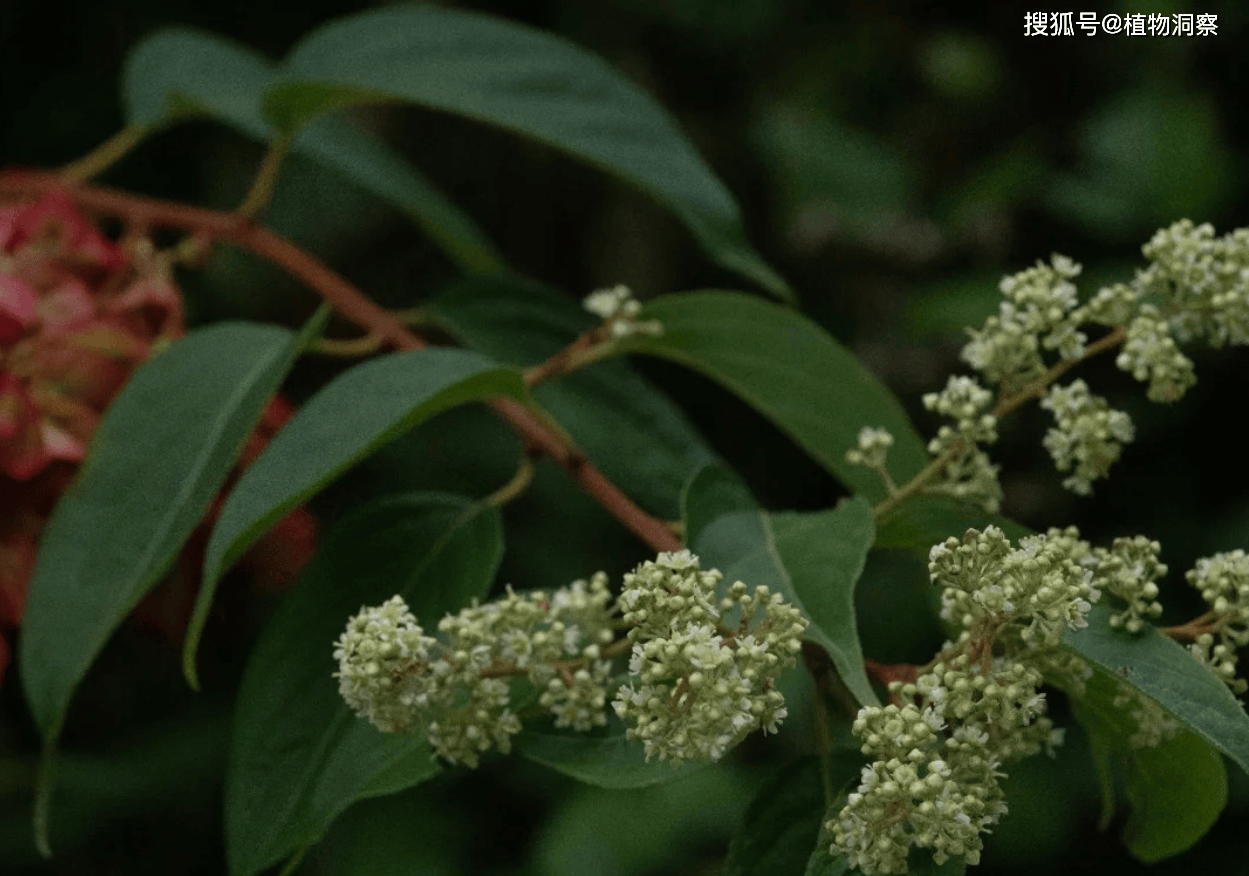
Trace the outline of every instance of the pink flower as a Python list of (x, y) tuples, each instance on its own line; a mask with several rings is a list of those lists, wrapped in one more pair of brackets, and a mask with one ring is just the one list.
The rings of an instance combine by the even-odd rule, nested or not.
[(0, 272), (0, 345), (14, 344), (34, 320), (37, 300), (34, 290), (19, 277)]
[(184, 334), (182, 304), (167, 260), (143, 239), (122, 247), (105, 238), (63, 192), (53, 191), (38, 201), (0, 209), (0, 473), (17, 480), (28, 480), (54, 460), (80, 461), (103, 410), (157, 341), (174, 339)]

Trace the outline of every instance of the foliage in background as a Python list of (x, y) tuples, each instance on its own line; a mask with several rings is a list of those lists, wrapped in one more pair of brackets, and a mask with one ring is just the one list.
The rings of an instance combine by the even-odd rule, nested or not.
[[(908, 410), (931, 433), (917, 397), (942, 385), (964, 328), (995, 308), (997, 278), (1057, 249), (1086, 262), (1083, 289), (1130, 278), (1140, 240), (1182, 214), (1226, 228), (1243, 224), (1246, 122), (1229, 101), (1247, 85), (1237, 58), (1244, 13), (1226, 4), (1218, 37), (1209, 41), (1022, 41), (1020, 14), (990, 5), (945, 15), (905, 8), (882, 14), (839, 12), (817, 3), (647, 4), (623, 1), (594, 8), (551, 3), (496, 10), (561, 34), (609, 60), (654, 93), (743, 204), (748, 235), (810, 314), (901, 396), (900, 423)], [(701, 218), (723, 201), (713, 192), (671, 211), (548, 149), (432, 113), (388, 106), (314, 124), (295, 143), (263, 221), (317, 253), (390, 308), (421, 306), (440, 329), (494, 361), (536, 366), (594, 322), (545, 282), (573, 294), (622, 281), (649, 294), (743, 284), (713, 261), (780, 288), (752, 253), (716, 258), (737, 244)], [(4, 859), (72, 873), (132, 869), (137, 840), (221, 871), (221, 758), (236, 684), (256, 692), (262, 657), (300, 617), (294, 596), (270, 609), (223, 588), (203, 640), (201, 697), (188, 695), (171, 658), (125, 626), (86, 676), (69, 712), (52, 831), (59, 857), (36, 865), (27, 827), (36, 739), (15, 684), (4, 687)], [(749, 744), (732, 771), (702, 770), (676, 783), (610, 792), (566, 784), (537, 742), (522, 761), (491, 763), (487, 779), (447, 772), (418, 789), (349, 808), (307, 860), (311, 872), (464, 871), (604, 872), (639, 873), (713, 867), (758, 790), (763, 770), (811, 746), (806, 688), (796, 683), (778, 748)], [(132, 120), (157, 121), (166, 109), (139, 93), (174, 68), (159, 56), (160, 25), (198, 26), (239, 40), (199, 72), (228, 72), (232, 85), (174, 101), (170, 117), (216, 118), (230, 128), (191, 122), (163, 133), (108, 173), (109, 184), (224, 207), (240, 201), (261, 155), (247, 138), (267, 136), (252, 93), (304, 32), (351, 7), (306, 6), (272, 21), (228, 5), (162, 7), (109, 13), (93, 7), (55, 28), (30, 7), (10, 18), (0, 98), (12, 112), (0, 138), (5, 161), (46, 165), (82, 154), (120, 125), (123, 104)], [(663, 362), (606, 363), (535, 390), (537, 399), (625, 492), (658, 517), (678, 518), (680, 485), (705, 462), (727, 460), (766, 508), (819, 512), (842, 493), (828, 469), (857, 491), (879, 489), (869, 472), (857, 484), (840, 457), (859, 426), (885, 421), (829, 414), (861, 406), (878, 383), (863, 371), (860, 390), (829, 385), (826, 397), (786, 400), (741, 384), (751, 367), (716, 357), (773, 328), (800, 362), (815, 325), (780, 316), (760, 299), (706, 344), (653, 351), (723, 383), (760, 411)], [(1005, 514), (1035, 527), (1075, 521), (1095, 544), (1141, 531), (1162, 537), (1172, 566), (1244, 542), (1249, 520), (1243, 481), (1228, 473), (1240, 442), (1221, 417), (1243, 383), (1243, 355), (1219, 353), (1198, 360), (1202, 382), (1180, 410), (1138, 410), (1126, 377), (1107, 394), (1138, 421), (1138, 436), (1111, 488), (1074, 505), (1035, 456), (1032, 426), (1004, 427)], [(324, 520), (351, 529), (372, 500), (400, 532), (385, 550), (405, 551), (430, 508), (386, 505), (410, 489), (483, 497), (509, 478), (520, 444), (484, 411), (456, 408), (361, 459), (367, 436), (341, 462), (352, 467), (313, 503)], [(502, 510), (507, 551), (471, 550), (486, 582), (553, 587), (602, 567), (618, 575), (647, 552), (549, 463), (541, 463), (528, 493)], [(1057, 765), (1012, 769), (1006, 792), (1013, 812), (989, 839), (985, 866), (1053, 868), (1103, 855), (1130, 871), (1114, 841), (1094, 832), (1101, 797), (1080, 758), (1097, 755), (1111, 729), (1085, 739), (1078, 731)], [(901, 550), (951, 534), (948, 508), (883, 524), (856, 593), (862, 653), (881, 662), (927, 662), (942, 641), (928, 604), (924, 571)], [(299, 286), (241, 251), (219, 248), (204, 271), (186, 273), (192, 325), (239, 317), (300, 325), (316, 304)], [(256, 837), (279, 849), (320, 834), (337, 809), (313, 784), (289, 789), (293, 818), (238, 817), (232, 833), (291, 830), (291, 837)], [(291, 393), (307, 398), (341, 368), (304, 359), (293, 368)], [(364, 584), (330, 623), (328, 603), (308, 597), (332, 637), (364, 598)], [(355, 98), (341, 92), (291, 96), (286, 115)], [(504, 389), (506, 377), (468, 371), (461, 397)], [(1215, 830), (1190, 856), (1235, 852), (1241, 839)], [(623, 422), (649, 424), (658, 443), (625, 448)], [(681, 199), (663, 180), (639, 180), (660, 161), (619, 177)], [(705, 552), (742, 546), (738, 535), (709, 530)], [(658, 303), (677, 326), (696, 301)], [(1229, 771), (1231, 807), (1243, 805), (1244, 776)], [(116, 99), (123, 50), (130, 50), (124, 104)], [(396, 430), (428, 415), (414, 409), (394, 412)], [(669, 177), (688, 197), (700, 174)], [(173, 42), (172, 57), (197, 70), (185, 44)], [(394, 789), (381, 783), (349, 792), (359, 798)], [(1204, 435), (1202, 459), (1192, 453), (1191, 435)], [(404, 556), (395, 567), (422, 568), (422, 559)], [(101, 76), (99, 57), (111, 58), (114, 76)], [(1196, 614), (1180, 602), (1172, 622)]]

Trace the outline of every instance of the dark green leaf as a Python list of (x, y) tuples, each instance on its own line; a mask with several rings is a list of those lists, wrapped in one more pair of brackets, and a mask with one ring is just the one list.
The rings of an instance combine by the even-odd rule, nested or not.
[(1133, 747), (1131, 739), (1140, 729), (1130, 707), (1115, 702), (1123, 687), (1122, 677), (1097, 670), (1087, 682), (1082, 696), (1073, 701), (1076, 716), (1089, 734), (1103, 792), (1102, 820), (1104, 829), (1114, 811), (1114, 772), (1120, 773), (1131, 811), (1124, 829), (1124, 840), (1134, 855), (1149, 864), (1184, 851), (1201, 839), (1217, 819), (1227, 802), (1227, 779), (1222, 757), (1206, 742), (1188, 730), (1153, 747)]
[(997, 525), (1013, 541), (1034, 533), (1025, 527), (999, 515), (992, 514), (948, 496), (914, 495), (888, 511), (879, 522), (876, 547), (909, 550), (926, 559), (932, 547), (950, 537), (961, 537), (968, 528), (984, 529), (988, 525)]
[(1101, 804), (1098, 821), (1098, 829), (1104, 831), (1109, 827), (1116, 811), (1115, 788), (1114, 749), (1112, 741), (1102, 734), (1095, 733), (1086, 725), (1086, 729), (1089, 730), (1091, 754), (1099, 790), (1101, 794)]
[(1236, 164), (1223, 134), (1218, 106), (1199, 92), (1176, 94), (1167, 89), (1143, 84), (1135, 88), (1116, 91), (1113, 98), (1091, 111), (1081, 127), (1081, 175), (1052, 173), (1044, 188), (1046, 206), (1093, 232), (1122, 239), (1171, 223), (1176, 216), (1217, 215), (1228, 199)]
[[(669, 519), (677, 515), (680, 490), (692, 471), (716, 458), (677, 406), (623, 361), (605, 361), (536, 388), (535, 398), (571, 436), (575, 444), (604, 474), (647, 510)], [(474, 278), (461, 282), (430, 304), (426, 311), (441, 326), (469, 346), (500, 361), (528, 365), (546, 360), (594, 323), (589, 314), (565, 296), (536, 285), (500, 280)]]
[(560, 291), (534, 281), (515, 278), (492, 278), (470, 277), (452, 283), (442, 289), (423, 309), (429, 319), (465, 345), (502, 362), (528, 367), (544, 361), (595, 324), (595, 318), (576, 302)]
[(729, 847), (723, 871), (724, 876), (793, 876), (804, 872), (816, 846), (827, 805), (819, 761), (808, 756), (795, 761), (769, 778), (754, 797)]
[(516, 737), (515, 746), (522, 756), (590, 785), (615, 789), (639, 788), (659, 784), (685, 776), (702, 768), (701, 764), (687, 762), (677, 765), (662, 761), (647, 762), (640, 742), (627, 740), (622, 732), (601, 736), (578, 734), (557, 735), (524, 731)]
[(1155, 700), (1186, 728), (1225, 754), (1244, 770), (1249, 773), (1249, 716), (1227, 687), (1180, 645), (1153, 629), (1136, 636), (1110, 627), (1108, 619), (1113, 609), (1101, 603), (1090, 611), (1087, 628), (1065, 634), (1063, 645), (1102, 670)]
[(267, 140), (272, 136), (272, 130), (260, 113), (259, 98), (272, 77), (273, 64), (261, 55), (219, 36), (190, 28), (159, 28), (128, 50), (121, 81), (122, 100), (127, 122), (155, 128), (198, 115), (227, 120), (250, 135)]
[(1133, 766), (1126, 774), (1125, 788), (1132, 811), (1124, 830), (1124, 838), (1133, 855), (1147, 863), (1152, 863), (1186, 850), (1198, 841), (1214, 824), (1227, 802), (1227, 777), (1221, 756), (1208, 744), (1193, 734), (1186, 732), (1155, 747), (1131, 751)]
[(683, 780), (645, 788), (614, 790), (581, 785), (566, 790), (556, 802), (533, 845), (533, 872), (552, 876), (639, 876), (668, 872), (688, 873), (699, 868), (708, 848), (723, 848), (732, 826), (745, 810), (755, 783), (744, 772), (727, 765), (719, 768), (697, 770)]
[(863, 499), (857, 497), (834, 510), (812, 513), (737, 512), (720, 517), (702, 530), (692, 549), (703, 561), (703, 566), (720, 568), (727, 582), (742, 580), (752, 587), (764, 584), (798, 606), (810, 621), (805, 638), (825, 649), (850, 692), (862, 705), (875, 705), (879, 702), (867, 678), (855, 623), (854, 587), (862, 571), (874, 536), (871, 509)]
[(500, 367), (474, 352), (450, 349), (427, 349), (391, 354), (363, 363), (341, 374), (310, 399), (245, 472), (226, 501), (206, 549), (203, 582), (186, 636), (184, 671), (194, 679), (194, 655), (219, 578), (275, 521), (378, 447), (436, 413), (463, 403), (499, 395), (521, 399), (526, 394), (518, 373)]
[(913, 428), (897, 399), (846, 349), (812, 321), (791, 309), (735, 292), (703, 291), (658, 297), (646, 305), (642, 316), (662, 322), (665, 333), (659, 338), (637, 337), (627, 340), (623, 349), (664, 357), (702, 373), (731, 390), (798, 443), (812, 458), (850, 487), (875, 502), (885, 498), (885, 489), (875, 471), (846, 462), (846, 451), (856, 446), (861, 428), (885, 427), (895, 438), (888, 458), (891, 475), (900, 484), (917, 474), (929, 460), (925, 442)]
[(629, 182), (678, 214), (712, 258), (780, 295), (790, 294), (784, 281), (748, 246), (733, 197), (697, 154), (670, 115), (648, 95), (603, 60), (566, 41), (508, 21), (466, 11), (426, 5), (404, 5), (354, 15), (321, 28), (300, 42), (284, 62), (282, 74), (263, 101), (267, 116), (287, 131), (328, 110), (353, 104), (404, 101), (454, 113), (510, 130), (551, 146)]
[(731, 470), (723, 466), (711, 464), (699, 469), (686, 484), (682, 492), (682, 519), (685, 527), (684, 540), (687, 544), (697, 543), (706, 527), (720, 516), (736, 512), (758, 510), (758, 505), (746, 484)]
[(347, 710), (333, 678), (332, 643), (362, 604), (377, 604), (399, 592), (428, 630), (438, 619), (488, 592), (502, 554), (502, 529), (496, 511), (444, 493), (390, 497), (359, 510), (327, 535), (312, 563), (272, 619), (254, 648), (239, 692), (226, 788), (227, 850), (231, 875), (251, 876), (318, 840), (334, 819), (354, 801), (399, 791), (436, 775), (439, 769), (423, 737), (383, 734)]
[[(195, 117), (211, 117), (265, 143), (277, 134), (260, 112), (260, 99), (273, 78), (277, 65), (259, 53), (220, 37), (190, 28), (177, 27), (155, 30), (129, 51), (122, 80), (122, 95), (128, 122), (155, 128)], [(406, 214), (460, 267), (469, 272), (496, 273), (505, 268), (488, 236), (465, 214), (443, 196), (430, 181), (381, 140), (337, 118), (326, 117), (298, 133), (292, 148), (320, 161)]]
[[(791, 98), (762, 102), (749, 131), (758, 147), (758, 155), (769, 167), (772, 193), (782, 221), (791, 228), (802, 228), (803, 237), (813, 248), (828, 240), (847, 237), (860, 239), (870, 246), (880, 247), (883, 239), (903, 236), (896, 219), (914, 208), (908, 203), (917, 191), (916, 168), (906, 154), (871, 130), (847, 124), (846, 115), (830, 102)], [(892, 251), (905, 251), (907, 242), (890, 240)]]
[(56, 736), (73, 691), (114, 629), (164, 574), (204, 514), (269, 399), (274, 395), (306, 339), (279, 327), (234, 323), (195, 330), (140, 367), (109, 407), (96, 432), (76, 482), (61, 499), (45, 531), (24, 614), (20, 664), (27, 701), (44, 736)]
[(834, 854), (829, 851), (829, 846), (817, 840), (817, 845), (806, 862), (805, 876), (843, 876), (848, 873), (858, 873), (851, 869), (847, 860), (840, 852)]

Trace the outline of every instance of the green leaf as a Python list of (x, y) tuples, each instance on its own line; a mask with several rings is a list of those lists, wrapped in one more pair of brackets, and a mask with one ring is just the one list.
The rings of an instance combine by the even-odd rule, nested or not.
[(595, 318), (576, 302), (558, 290), (535, 281), (517, 278), (490, 278), (470, 277), (454, 282), (445, 287), (422, 308), (431, 321), (465, 345), (499, 361), (527, 367), (544, 361), (574, 340), (578, 335), (595, 325)]
[(810, 621), (805, 638), (825, 649), (847, 687), (862, 705), (880, 704), (866, 676), (854, 615), (854, 587), (862, 571), (874, 536), (871, 510), (865, 500), (856, 497), (834, 510), (811, 513), (738, 512), (722, 516), (704, 528), (691, 549), (703, 559), (703, 566), (720, 568), (729, 583), (740, 579), (752, 587), (764, 584), (798, 606)]
[(1133, 687), (1156, 701), (1186, 728), (1225, 754), (1243, 770), (1249, 773), (1249, 716), (1229, 689), (1180, 645), (1153, 629), (1136, 636), (1109, 626), (1110, 607), (1100, 603), (1089, 612), (1087, 628), (1065, 634), (1063, 645), (1088, 661), (1096, 668), (1120, 679), (1120, 683)]
[(836, 854), (830, 853), (828, 847), (817, 840), (817, 846), (808, 858), (804, 872), (805, 876), (843, 876), (848, 873), (858, 873), (851, 869), (847, 860), (840, 852)]
[(855, 491), (876, 502), (886, 495), (878, 473), (846, 462), (846, 451), (856, 446), (860, 429), (869, 426), (886, 428), (895, 438), (889, 456), (890, 473), (898, 484), (910, 479), (928, 463), (926, 444), (912, 426), (897, 399), (852, 354), (812, 321), (788, 308), (738, 293), (718, 291), (704, 291), (657, 297), (644, 306), (642, 318), (659, 320), (665, 328), (662, 337), (634, 337), (623, 342), (623, 350), (661, 356), (703, 373), (739, 396), (799, 444), (813, 459)]
[(1193, 734), (1186, 732), (1153, 748), (1136, 749), (1131, 754), (1134, 768), (1127, 773), (1124, 786), (1133, 811), (1124, 829), (1124, 838), (1132, 854), (1146, 863), (1152, 863), (1185, 851), (1197, 842), (1214, 824), (1227, 802), (1227, 777), (1221, 756), (1208, 744)]
[[(535, 398), (570, 436), (575, 446), (633, 499), (652, 513), (668, 518), (677, 516), (679, 491), (692, 472), (717, 457), (680, 410), (666, 395), (621, 360), (601, 362), (535, 389)], [(457, 284), (426, 306), (426, 312), (439, 325), (467, 345), (500, 361), (528, 365), (546, 360), (595, 323), (593, 318), (567, 296), (537, 285), (506, 280), (471, 278)]]
[(1223, 133), (1218, 104), (1198, 89), (1175, 93), (1170, 88), (1145, 85), (1119, 91), (1101, 107), (1091, 107), (1081, 126), (1081, 174), (1050, 174), (1044, 189), (1046, 206), (1095, 233), (1123, 239), (1172, 223), (1176, 216), (1217, 215), (1228, 200), (1236, 164)]
[(749, 805), (742, 823), (731, 841), (723, 870), (723, 876), (791, 876), (804, 872), (815, 848), (825, 814), (826, 802), (819, 761), (807, 756), (795, 761), (773, 775), (765, 782)]
[(1090, 754), (1094, 762), (1094, 769), (1099, 790), (1101, 794), (1101, 804), (1098, 821), (1098, 830), (1106, 831), (1114, 816), (1116, 807), (1115, 792), (1114, 744), (1106, 735), (1094, 732), (1084, 719), (1079, 719), (1089, 733), (1090, 741)]
[(1131, 811), (1122, 835), (1131, 853), (1148, 864), (1181, 853), (1196, 843), (1214, 824), (1227, 802), (1227, 778), (1222, 758), (1211, 745), (1188, 730), (1154, 747), (1134, 747), (1130, 740), (1138, 729), (1132, 711), (1114, 701), (1121, 691), (1122, 677), (1097, 670), (1086, 684), (1083, 696), (1073, 700), (1075, 715), (1088, 732), (1103, 793), (1102, 821), (1104, 829), (1114, 811), (1114, 772), (1120, 773)]
[(22, 682), (30, 708), (45, 738), (56, 737), (72, 693), (115, 628), (166, 571), (203, 516), (269, 399), (274, 395), (310, 332), (320, 328), (316, 319), (302, 336), (276, 327), (230, 322), (194, 331), (140, 367), (110, 405), (95, 434), (77, 480), (59, 501), (44, 534), (26, 605), (20, 642)]
[(699, 469), (686, 484), (682, 492), (682, 519), (685, 527), (684, 540), (687, 545), (697, 543), (706, 527), (720, 516), (736, 512), (758, 510), (758, 504), (747, 486), (734, 471), (723, 466), (712, 464)]
[(273, 132), (260, 113), (259, 98), (272, 77), (274, 64), (263, 56), (224, 38), (190, 28), (174, 27), (157, 29), (127, 51), (121, 81), (121, 97), (127, 122), (155, 128), (191, 118), (205, 116), (226, 120), (244, 132), (263, 140), (271, 139)]
[(437, 413), (460, 404), (502, 394), (523, 400), (526, 391), (518, 374), (467, 350), (429, 349), (390, 354), (362, 363), (339, 375), (311, 398), (240, 478), (223, 507), (206, 550), (203, 581), (187, 633), (184, 652), (184, 671), (194, 684), (194, 656), (218, 581), (228, 568), (277, 520), (375, 449)]
[(502, 555), (502, 527), (497, 511), (460, 497), (426, 493), (389, 497), (362, 508), (328, 533), (312, 563), (270, 621), (252, 652), (239, 692), (226, 785), (226, 840), (230, 874), (250, 876), (319, 840), (334, 819), (355, 801), (396, 792), (435, 776), (440, 770), (426, 741), (420, 737), (382, 733), (350, 712), (338, 693), (331, 654), (334, 641), (361, 605), (378, 604), (398, 592), (428, 630), (444, 615), (488, 593)]
[(354, 104), (405, 101), (457, 114), (509, 130), (549, 145), (620, 178), (642, 190), (680, 217), (712, 259), (783, 297), (791, 295), (786, 284), (747, 243), (736, 203), (726, 188), (700, 158), (669, 114), (649, 95), (600, 58), (564, 40), (511, 22), (467, 11), (424, 5), (405, 5), (357, 14), (323, 26), (300, 42), (283, 63), (283, 72), (264, 99), (264, 111), (275, 124), (287, 131), (330, 109)]
[(561, 794), (532, 844), (532, 873), (548, 876), (643, 876), (660, 873), (684, 873), (698, 870), (708, 848), (724, 848), (731, 825), (741, 817), (756, 783), (749, 774), (726, 763), (717, 768), (694, 771), (684, 780), (646, 788), (614, 790), (578, 785)]
[(1034, 532), (1009, 519), (947, 496), (921, 494), (912, 496), (887, 511), (878, 523), (878, 532), (875, 547), (909, 550), (926, 560), (932, 547), (950, 537), (961, 537), (969, 527), (982, 530), (989, 525), (998, 526), (1013, 542)]
[(677, 765), (662, 761), (647, 762), (640, 742), (626, 739), (622, 728), (616, 727), (621, 731), (602, 736), (579, 734), (558, 735), (524, 731), (515, 738), (514, 744), (520, 755), (587, 784), (605, 788), (620, 789), (639, 788), (659, 784), (683, 777), (704, 767), (700, 763), (688, 762)]
[[(127, 55), (122, 78), (122, 97), (128, 122), (159, 128), (192, 118), (209, 117), (227, 124), (246, 136), (268, 143), (277, 133), (260, 112), (260, 102), (278, 67), (275, 63), (248, 48), (215, 35), (189, 28), (177, 27), (155, 30), (132, 48)], [(486, 234), (464, 213), (440, 193), (433, 184), (386, 143), (336, 117), (326, 117), (298, 133), (292, 148), (335, 170), (407, 215), (464, 271), (496, 274), (506, 267)]]

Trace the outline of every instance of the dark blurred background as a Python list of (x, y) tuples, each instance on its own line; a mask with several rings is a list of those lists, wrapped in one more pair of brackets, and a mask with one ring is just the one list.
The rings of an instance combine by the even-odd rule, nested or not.
[[(1084, 263), (1084, 293), (1130, 276), (1152, 231), (1184, 216), (1222, 232), (1249, 224), (1249, 137), (1246, 6), (1229, 0), (1126, 0), (1103, 12), (1217, 14), (1217, 37), (1024, 37), (1024, 11), (1013, 4), (973, 2), (950, 9), (922, 3), (801, 0), (519, 0), (460, 4), (553, 31), (607, 58), (665, 105), (739, 200), (753, 244), (793, 285), (802, 306), (899, 393), (925, 432), (936, 428), (917, 401), (957, 370), (964, 329), (996, 308), (998, 279), (1058, 251)], [(408, 794), (356, 808), (309, 861), (307, 872), (611, 874), (714, 872), (726, 838), (759, 778), (748, 757), (738, 771), (705, 774), (673, 788), (616, 794), (576, 787), (521, 763), (503, 762), (484, 776), (452, 775)], [(191, 702), (167, 653), (150, 642), (123, 637), (109, 651), (71, 721), (98, 707), (98, 731), (84, 733), (84, 754), (67, 757), (62, 854), (50, 864), (36, 864), (26, 828), (31, 736), (12, 682), (0, 694), (0, 873), (221, 872), (219, 777), (230, 684)], [(709, 263), (679, 223), (646, 198), (541, 146), (430, 111), (388, 108), (361, 113), (483, 225), (517, 269), (576, 298), (599, 286), (628, 282), (644, 297), (684, 288), (750, 288)], [(1095, 542), (1140, 532), (1163, 540), (1177, 620), (1194, 612), (1178, 581), (1195, 558), (1249, 542), (1249, 483), (1236, 416), (1248, 399), (1249, 359), (1243, 350), (1196, 352), (1199, 385), (1174, 407), (1149, 405), (1140, 387), (1103, 360), (1080, 372), (1137, 422), (1137, 440), (1089, 500), (1065, 494), (1039, 442), (1047, 422), (1038, 410), (1020, 413), (1003, 428), (1004, 512), (1035, 528), (1075, 523)], [(86, 153), (123, 124), (116, 83), (127, 48), (159, 26), (183, 23), (217, 32), (278, 58), (309, 28), (372, 5), (339, 0), (283, 4), (135, 0), (67, 5), (16, 0), (0, 6), (0, 164), (55, 166)], [(416, 305), (455, 278), (454, 268), (399, 215), (344, 181), (295, 160), (265, 221), (314, 251), (389, 305)], [(1077, 731), (1057, 765), (1031, 761), (1011, 771), (1011, 813), (991, 840), (981, 872), (1146, 872), (1094, 826), (1098, 805), (1086, 747)], [(829, 506), (841, 489), (775, 431), (718, 388), (673, 367), (647, 362), (639, 367), (672, 394), (769, 507), (811, 509)], [(225, 209), (238, 204), (262, 155), (259, 145), (204, 121), (162, 133), (104, 176), (106, 184)], [(204, 272), (185, 278), (193, 319), (262, 318), (294, 323), (314, 305), (307, 292), (245, 255), (221, 251)], [(861, 592), (865, 649), (878, 659), (923, 661), (936, 633), (898, 606), (916, 604), (914, 561), (884, 554), (874, 557)], [(1196, 864), (1243, 870), (1243, 840), (1233, 825), (1245, 817), (1249, 781), (1232, 772), (1232, 808), (1201, 846), (1148, 872), (1177, 873)], [(215, 653), (224, 680), (246, 659), (246, 640)], [(140, 696), (129, 679), (136, 664), (152, 675)], [(613, 535), (621, 570), (637, 547)], [(126, 729), (134, 715), (146, 715), (143, 733)]]

